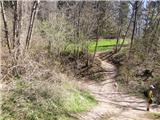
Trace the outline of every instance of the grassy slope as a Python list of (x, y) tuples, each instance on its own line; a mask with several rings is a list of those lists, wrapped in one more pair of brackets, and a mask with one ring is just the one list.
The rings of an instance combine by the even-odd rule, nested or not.
[[(54, 83), (49, 83), (33, 81), (31, 82), (20, 80), (16, 80), (16, 82), (14, 82), (15, 85), (12, 90), (8, 92), (6, 97), (3, 100), (2, 108), (2, 113), (0, 119), (1, 120), (69, 120), (73, 119), (68, 115), (68, 113), (72, 113), (81, 112), (87, 110), (93, 106), (97, 104), (95, 100), (88, 92), (79, 90), (71, 83), (66, 83), (59, 85), (51, 85)], [(67, 86), (66, 88), (66, 84), (68, 84)]]

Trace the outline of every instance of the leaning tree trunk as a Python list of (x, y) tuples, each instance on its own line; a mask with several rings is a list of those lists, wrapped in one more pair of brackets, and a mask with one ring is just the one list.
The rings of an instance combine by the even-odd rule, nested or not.
[(136, 1), (133, 7), (134, 7), (133, 11), (134, 9), (134, 17), (133, 26), (132, 33), (130, 46), (128, 55), (128, 59), (129, 61), (132, 51), (133, 44), (135, 32), (137, 20), (138, 6), (138, 1)]
[(4, 4), (3, 3), (5, 2), (1, 1), (0, 2), (1, 6), (1, 10), (2, 18), (4, 26), (5, 37), (6, 39), (7, 45), (9, 52), (10, 54), (11, 52), (11, 50), (9, 38), (8, 28), (7, 21), (4, 8)]
[(27, 50), (29, 48), (31, 37), (34, 23), (36, 14), (37, 14), (37, 10), (39, 2), (38, 1), (34, 1), (33, 4), (31, 11), (30, 21), (29, 22), (28, 31), (26, 39), (26, 46), (25, 46)]
[(116, 51), (119, 52), (122, 48), (123, 46), (127, 35), (132, 21), (133, 15), (133, 14), (132, 12), (131, 18), (127, 27), (127, 29), (124, 36), (123, 35), (123, 40), (118, 50)]
[(95, 57), (97, 51), (98, 43), (99, 39), (97, 34), (96, 36), (96, 43), (93, 56), (92, 65), (94, 63)]

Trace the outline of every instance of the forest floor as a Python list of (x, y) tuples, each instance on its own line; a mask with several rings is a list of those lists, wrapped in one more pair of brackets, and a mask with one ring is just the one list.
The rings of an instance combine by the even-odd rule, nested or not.
[(155, 105), (152, 105), (150, 112), (147, 112), (146, 109), (146, 100), (135, 96), (133, 96), (127, 93), (119, 91), (118, 86), (115, 79), (116, 73), (116, 67), (113, 65), (105, 61), (101, 60), (99, 56), (100, 54), (101, 53), (97, 53), (96, 57), (101, 61), (101, 67), (106, 70), (105, 76), (105, 80), (101, 82), (97, 82), (89, 80), (81, 82), (79, 83), (85, 88), (83, 89), (88, 89), (96, 99), (98, 101), (98, 105), (87, 112), (81, 113), (77, 115), (80, 120), (153, 120), (153, 118), (150, 118), (149, 114), (147, 113), (150, 113), (158, 111), (157, 105), (155, 108)]

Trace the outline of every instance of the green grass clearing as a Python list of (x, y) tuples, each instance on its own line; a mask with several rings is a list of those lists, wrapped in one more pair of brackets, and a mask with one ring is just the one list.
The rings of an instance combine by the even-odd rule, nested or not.
[[(116, 39), (100, 39), (98, 42), (97, 52), (98, 51), (105, 51), (112, 50), (113, 46), (116, 45)], [(94, 41), (92, 42), (91, 42), (89, 46), (89, 50), (90, 52), (94, 52), (95, 46), (96, 46), (96, 42)], [(123, 40), (121, 38), (119, 41), (119, 44), (121, 44)], [(125, 41), (124, 44), (127, 44), (128, 42), (129, 41)]]
[[(65, 51), (69, 52), (73, 53), (72, 52), (78, 48), (80, 52), (83, 46), (83, 48), (84, 48), (88, 46), (88, 49), (90, 53), (94, 52), (96, 44), (95, 39), (93, 42), (93, 40), (89, 42), (81, 43), (77, 44), (71, 43), (70, 44), (68, 43), (66, 48)], [(116, 44), (116, 39), (100, 39), (98, 42), (97, 52), (98, 51), (108, 51), (113, 49), (113, 48)], [(123, 40), (121, 38), (119, 41), (119, 44), (121, 44)], [(127, 44), (128, 42), (129, 41), (125, 40), (124, 44)]]

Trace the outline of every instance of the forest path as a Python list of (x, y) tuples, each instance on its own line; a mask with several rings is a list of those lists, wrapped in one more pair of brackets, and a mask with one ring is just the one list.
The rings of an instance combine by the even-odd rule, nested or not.
[[(139, 98), (135, 96), (132, 96), (126, 93), (119, 92), (118, 88), (117, 88), (115, 79), (114, 78), (116, 74), (116, 70), (115, 66), (107, 62), (100, 59), (99, 54), (101, 53), (99, 53), (95, 56), (101, 61), (101, 65), (103, 69), (107, 71), (105, 74), (105, 81), (99, 82), (90, 81), (86, 82), (87, 81), (80, 82), (81, 86), (85, 87), (84, 88), (89, 90), (96, 99), (98, 101), (98, 105), (90, 110), (86, 112), (78, 114), (77, 117), (81, 120), (100, 120), (100, 119), (104, 114), (106, 117), (107, 118), (102, 120), (153, 120), (148, 118), (147, 119), (146, 113), (147, 115), (146, 106), (146, 101), (143, 99)], [(154, 109), (150, 110), (153, 111), (153, 110)]]

